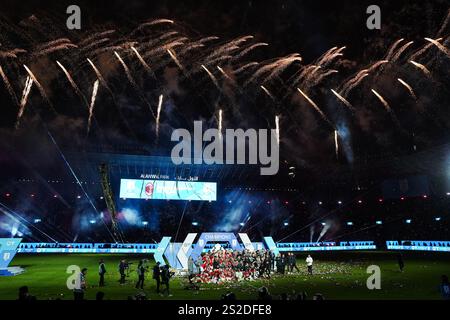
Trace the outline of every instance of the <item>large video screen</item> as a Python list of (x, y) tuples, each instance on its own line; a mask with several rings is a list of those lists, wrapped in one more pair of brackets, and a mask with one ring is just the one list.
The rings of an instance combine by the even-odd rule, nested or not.
[(128, 179), (121, 179), (120, 188), (120, 198), (133, 199), (150, 199), (173, 200), (188, 200), (211, 201), (216, 201), (216, 183), (212, 182), (198, 182), (182, 181), (160, 180)]

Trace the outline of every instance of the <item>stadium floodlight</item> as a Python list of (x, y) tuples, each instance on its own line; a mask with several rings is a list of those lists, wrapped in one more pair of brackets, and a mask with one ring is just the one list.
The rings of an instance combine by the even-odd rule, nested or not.
[(324, 222), (321, 223), (322, 226), (326, 226), (326, 223)]
[(446, 195), (449, 196), (450, 196), (450, 192), (447, 192)]
[(79, 195), (77, 195), (77, 199), (80, 199), (82, 197)]
[(377, 220), (379, 221), (376, 221), (377, 226), (378, 225), (382, 225), (382, 221), (381, 220)]
[(35, 218), (34, 221), (35, 225), (36, 224), (41, 222), (41, 219), (39, 218)]
[(353, 222), (349, 222), (351, 221), (347, 222), (348, 227), (349, 226), (352, 226), (353, 224)]
[(96, 220), (90, 220), (89, 223), (91, 224), (95, 224), (96, 222)]
[(409, 224), (413, 221), (410, 219), (406, 219), (405, 223), (406, 222), (408, 224)]
[(338, 201), (338, 204), (341, 205), (342, 203), (342, 201)]
[(148, 226), (148, 221), (142, 221), (142, 225), (146, 226), (147, 224)]
[(322, 201), (319, 201), (318, 204), (321, 205), (323, 204)]
[(288, 222), (284, 222), (283, 224), (284, 226), (288, 226), (290, 224)]
[(192, 222), (193, 227), (194, 226), (198, 226), (198, 222)]
[(441, 219), (441, 217), (435, 217), (434, 220), (436, 221), (440, 221)]

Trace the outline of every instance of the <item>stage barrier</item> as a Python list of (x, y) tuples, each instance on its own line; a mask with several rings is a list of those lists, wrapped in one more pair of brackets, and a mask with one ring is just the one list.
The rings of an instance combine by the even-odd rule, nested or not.
[(198, 233), (189, 233), (183, 242), (171, 242), (171, 236), (163, 237), (159, 243), (42, 243), (36, 242), (21, 243), (21, 239), (17, 238), (11, 239), (0, 239), (4, 243), (9, 243), (10, 247), (0, 246), (1, 254), (11, 258), (3, 264), (6, 268), (16, 252), (23, 254), (80, 254), (84, 253), (97, 254), (151, 254), (155, 260), (163, 265), (167, 264), (176, 269), (187, 269), (189, 257), (195, 260), (203, 253), (219, 247), (240, 251), (246, 249), (251, 251), (265, 249), (271, 250), (276, 255), (285, 252), (331, 251), (348, 250), (375, 250), (376, 246), (373, 241), (356, 241), (304, 243), (300, 242), (284, 243), (275, 243), (272, 237), (264, 237), (262, 242), (252, 242), (246, 233), (238, 233), (236, 237), (235, 233), (226, 232), (207, 232), (201, 233), (196, 242)]
[(450, 252), (450, 241), (437, 241), (415, 240), (403, 240), (401, 241), (386, 241), (386, 246), (388, 250), (398, 250), (423, 251), (446, 252)]

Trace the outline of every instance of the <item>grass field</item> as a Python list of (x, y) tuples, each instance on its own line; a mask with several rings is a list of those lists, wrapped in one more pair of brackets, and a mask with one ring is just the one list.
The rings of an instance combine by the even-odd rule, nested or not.
[[(395, 253), (389, 252), (329, 252), (325, 253), (313, 253), (316, 274), (308, 277), (304, 265), (306, 254), (298, 255), (298, 264), (301, 272), (292, 275), (274, 276), (271, 280), (251, 281), (219, 285), (202, 285), (198, 292), (183, 289), (187, 281), (183, 278), (176, 278), (171, 281), (172, 297), (161, 297), (155, 293), (155, 287), (150, 274), (147, 275), (144, 292), (151, 299), (219, 299), (224, 292), (233, 291), (239, 299), (256, 299), (257, 289), (263, 285), (269, 288), (270, 293), (276, 298), (282, 293), (289, 293), (306, 291), (310, 299), (314, 293), (322, 293), (326, 299), (440, 299), (438, 288), (441, 274), (450, 274), (450, 255), (434, 253), (404, 253), (405, 270), (402, 274), (398, 268)], [(126, 285), (119, 285), (117, 267), (119, 260), (125, 258), (134, 263), (132, 269), (136, 267), (138, 259), (145, 256), (129, 255), (99, 255), (89, 254), (67, 255), (29, 255), (17, 254), (10, 266), (23, 266), (27, 272), (14, 277), (0, 277), (0, 300), (16, 299), (19, 286), (28, 285), (30, 292), (40, 300), (57, 299), (73, 299), (72, 292), (66, 288), (67, 276), (66, 269), (70, 264), (88, 268), (86, 299), (94, 299), (98, 289), (98, 259), (103, 258), (107, 266), (106, 287), (100, 289), (105, 293), (105, 299), (110, 300), (125, 299), (140, 292), (133, 287), (137, 277), (136, 272), (131, 272)], [(381, 268), (381, 290), (368, 290), (366, 286), (367, 273), (366, 268), (373, 263)], [(149, 266), (153, 266), (152, 258)]]

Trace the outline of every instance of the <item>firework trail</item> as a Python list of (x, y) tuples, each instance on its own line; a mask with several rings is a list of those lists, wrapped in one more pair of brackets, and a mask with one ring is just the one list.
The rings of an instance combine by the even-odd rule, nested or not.
[(27, 104), (28, 97), (31, 91), (33, 80), (29, 75), (26, 80), (19, 107), (19, 111), (17, 116), (16, 125), (15, 124), (16, 129), (18, 128), (20, 121), (21, 118), (24, 112), (26, 104)]
[(389, 48), (388, 52), (385, 57), (386, 60), (390, 60), (392, 57), (395, 51), (398, 46), (404, 39), (402, 38), (398, 40)]
[(319, 113), (323, 120), (324, 120), (334, 128), (334, 126), (331, 122), (317, 105), (314, 101), (309, 98), (303, 91), (298, 88), (297, 87), (298, 92), (306, 99), (315, 110)]
[(444, 21), (441, 26), (441, 27), (436, 35), (437, 37), (441, 36), (447, 26), (450, 21), (450, 9), (448, 9), (447, 15)]
[(231, 82), (234, 83), (234, 80), (219, 66), (217, 66), (218, 70), (223, 74), (223, 76)]
[(275, 99), (273, 95), (269, 92), (269, 90), (262, 85), (260, 87), (274, 102), (275, 100)]
[(82, 47), (80, 51), (83, 53), (89, 51), (95, 47), (107, 42), (111, 39), (107, 38), (102, 38), (97, 40), (96, 40), (91, 43), (87, 44), (86, 46)]
[(406, 88), (414, 99), (417, 100), (417, 98), (411, 86), (401, 79), (399, 77), (397, 80)]
[[(433, 46), (433, 43), (428, 43), (421, 49), (412, 54), (409, 58), (409, 60), (416, 60), (417, 57), (423, 54), (429, 49)], [(436, 41), (440, 41), (444, 39), (442, 38), (437, 38)]]
[(415, 42), (411, 41), (409, 42), (404, 45), (397, 51), (393, 57), (392, 56), (391, 62), (394, 62), (398, 60), (401, 55), (408, 47), (414, 43)]
[(445, 47), (445, 46), (441, 44), (436, 40), (429, 38), (423, 38), (427, 41), (428, 41), (434, 45), (441, 51), (445, 54), (450, 58), (450, 53), (449, 49)]
[(39, 51), (44, 50), (51, 47), (57, 46), (63, 44), (71, 44), (71, 40), (67, 38), (61, 38), (59, 39), (54, 40), (47, 42), (46, 42), (38, 46), (37, 46), (35, 51)]
[(33, 81), (36, 85), (41, 95), (44, 99), (54, 111), (53, 106), (48, 98), (48, 97), (43, 87), (39, 82), (35, 76), (31, 71), (26, 65), (23, 65), (29, 75)]
[(112, 92), (107, 84), (105, 80), (100, 72), (94, 64), (88, 57), (87, 60), (93, 69), (96, 75), (98, 80), (100, 81), (100, 84), (106, 88), (107, 88), (108, 91)]
[(301, 61), (301, 57), (298, 56), (298, 54), (294, 54), (284, 57), (278, 58), (273, 62), (264, 65), (255, 72), (243, 85), (246, 86), (254, 81), (262, 75), (272, 72), (268, 76), (264, 81), (265, 82), (272, 78), (276, 75), (283, 71), (289, 64), (295, 61)]
[(338, 57), (343, 56), (342, 51), (347, 47), (345, 46), (344, 46), (340, 48), (334, 47), (327, 51), (323, 56), (319, 58), (316, 64), (322, 66), (320, 67), (325, 67), (331, 63), (332, 61)]
[(62, 70), (72, 87), (75, 91), (79, 97), (81, 97), (88, 107), (89, 109), (89, 105), (85, 97), (82, 93), (81, 91), (74, 81), (70, 74), (64, 66), (58, 61), (56, 61), (57, 64)]
[(47, 55), (56, 51), (62, 50), (66, 50), (72, 48), (77, 48), (77, 46), (73, 44), (62, 44), (60, 45), (59, 45), (42, 50), (35, 54), (35, 57), (38, 57), (43, 55)]
[(135, 80), (134, 80), (128, 67), (125, 63), (121, 57), (117, 52), (118, 51), (114, 51), (114, 53), (116, 57), (122, 66), (130, 83), (132, 84), (135, 89), (138, 89)]
[(373, 93), (380, 101), (388, 112), (391, 113), (391, 111), (392, 111), (390, 106), (386, 100), (376, 91), (373, 89), (370, 90), (373, 92)]
[(135, 47), (133, 46), (131, 46), (132, 51), (133, 51), (140, 62), (147, 72), (153, 74), (153, 73), (150, 67), (142, 57)]
[(148, 26), (153, 26), (159, 24), (174, 24), (174, 21), (169, 19), (157, 19), (152, 21), (143, 23), (138, 27), (141, 28)]
[(338, 73), (338, 71), (333, 69), (320, 73), (310, 81), (312, 83), (309, 85), (314, 86), (318, 85), (323, 79), (324, 79), (329, 76), (333, 74)]
[(249, 39), (253, 38), (253, 36), (244, 36), (226, 43), (220, 46), (205, 58), (206, 63), (209, 64), (210, 60), (214, 59), (219, 56), (228, 55), (232, 52), (233, 52), (240, 49), (239, 44), (248, 40)]
[(171, 49), (167, 49), (167, 51), (172, 60), (173, 60), (180, 70), (183, 71), (184, 69), (180, 62), (173, 51)]
[(316, 58), (317, 63), (316, 64), (320, 65), (326, 61), (330, 55), (331, 55), (339, 48), (337, 47), (332, 47), (332, 48), (328, 50), (317, 59)]
[(4, 72), (2, 67), (0, 65), (0, 74), (2, 78), (7, 90), (11, 97), (14, 101), (16, 105), (19, 105), (18, 99), (10, 83), (8, 78)]
[(290, 64), (296, 61), (302, 62), (302, 58), (297, 54), (294, 54), (287, 57), (283, 58), (280, 59), (275, 62), (275, 66), (272, 71), (264, 81), (265, 82), (266, 82), (272, 79), (283, 72)]
[(222, 109), (219, 109), (218, 120), (218, 125), (219, 137), (221, 141), (223, 137), (222, 131), (223, 129), (223, 113)]
[(364, 70), (359, 73), (358, 74), (355, 78), (350, 80), (349, 82), (345, 84), (343, 89), (341, 91), (344, 96), (347, 96), (351, 90), (358, 86), (361, 81), (370, 74), (365, 71), (367, 70)]
[(276, 115), (275, 118), (276, 133), (276, 137), (278, 145), (280, 144), (280, 132), (279, 119), (279, 115)]
[(98, 91), (99, 84), (99, 80), (97, 79), (94, 83), (92, 93), (91, 101), (89, 109), (89, 113), (87, 130), (87, 134), (89, 134), (91, 124), (93, 113), (94, 108), (97, 95)]
[(119, 54), (115, 51), (114, 52), (114, 53), (116, 57), (122, 66), (124, 70), (129, 81), (130, 82), (137, 92), (140, 98), (149, 108), (154, 118), (156, 119), (152, 108), (150, 104), (145, 96), (139, 88), (136, 82), (132, 76), (130, 71), (128, 67)]
[(347, 107), (352, 111), (354, 111), (354, 109), (350, 102), (340, 95), (339, 93), (332, 89), (330, 89), (333, 94)]
[(334, 130), (334, 135), (335, 149), (336, 159), (338, 159), (339, 153), (338, 135), (338, 131), (336, 130)]
[(262, 43), (258, 43), (254, 44), (243, 50), (238, 54), (235, 56), (233, 60), (238, 60), (242, 58), (242, 57), (246, 55), (250, 52), (259, 47), (266, 46), (267, 46), (270, 44), (261, 42)]
[(251, 67), (255, 66), (259, 64), (258, 62), (250, 62), (242, 66), (235, 70), (234, 71), (233, 73), (236, 74), (240, 73)]
[(90, 42), (98, 38), (102, 38), (115, 32), (115, 30), (110, 29), (112, 30), (107, 30), (102, 32), (96, 33), (91, 36), (88, 37), (79, 42), (78, 45), (81, 46), (85, 45), (85, 44)]
[(220, 90), (220, 87), (217, 81), (217, 80), (213, 74), (202, 64), (201, 66), (207, 73), (216, 87)]
[(159, 135), (160, 117), (160, 115), (162, 107), (163, 101), (163, 97), (162, 93), (159, 97), (158, 105), (157, 109), (156, 124), (156, 135), (158, 141)]
[(426, 76), (430, 76), (431, 74), (429, 70), (424, 65), (419, 63), (412, 60), (409, 61), (409, 62), (414, 65), (414, 66), (422, 71)]
[(291, 87), (293, 87), (300, 83), (304, 84), (303, 83), (302, 81), (305, 79), (304, 83), (305, 82), (319, 69), (322, 67), (313, 64), (301, 68), (298, 75), (295, 79)]

